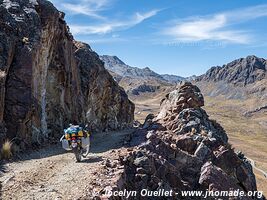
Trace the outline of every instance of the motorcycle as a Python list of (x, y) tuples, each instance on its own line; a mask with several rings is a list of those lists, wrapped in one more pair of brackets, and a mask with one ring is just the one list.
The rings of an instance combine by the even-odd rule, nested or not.
[(62, 146), (65, 150), (70, 151), (72, 150), (75, 155), (77, 162), (79, 162), (89, 154), (90, 148), (90, 135), (88, 130), (87, 129), (87, 125), (84, 129), (79, 126), (75, 126), (71, 125), (68, 129), (64, 129), (64, 135), (61, 137), (60, 141), (62, 144)]

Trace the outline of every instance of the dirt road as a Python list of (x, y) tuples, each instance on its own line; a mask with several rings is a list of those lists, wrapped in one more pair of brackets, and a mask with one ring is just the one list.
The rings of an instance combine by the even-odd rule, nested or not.
[(93, 196), (92, 192), (98, 192), (116, 180), (117, 176), (113, 172), (112, 168), (107, 168), (105, 164), (111, 160), (116, 164), (119, 154), (126, 152), (126, 148), (123, 148), (125, 141), (134, 130), (125, 130), (125, 131), (96, 134), (92, 139), (91, 153), (80, 164), (75, 161), (74, 153), (66, 152), (58, 145), (53, 146), (42, 149), (38, 152), (34, 152), (28, 155), (22, 155), (20, 161), (5, 164), (2, 168), (4, 172), (0, 178), (2, 184), (1, 195), (0, 199), (43, 199), (47, 200), (64, 199), (87, 199)]

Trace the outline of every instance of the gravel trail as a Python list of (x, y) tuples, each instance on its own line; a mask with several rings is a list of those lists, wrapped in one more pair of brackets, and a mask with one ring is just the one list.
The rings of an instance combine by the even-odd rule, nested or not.
[[(125, 130), (117, 132), (101, 133), (94, 135), (91, 141), (91, 153), (82, 162), (78, 163), (75, 161), (75, 157), (73, 153), (64, 151), (59, 144), (44, 148), (38, 151), (21, 155), (19, 160), (6, 163), (1, 167), (3, 172), (0, 178), (1, 184), (1, 194), (0, 199), (25, 199), (29, 200), (40, 199), (50, 200), (61, 199), (87, 199), (93, 197), (93, 193), (101, 192), (102, 189), (117, 181), (118, 174), (112, 173), (119, 170), (112, 170), (119, 163), (118, 160), (119, 156), (123, 155), (127, 150), (124, 146), (127, 140), (129, 140), (131, 134), (135, 130)], [(110, 167), (111, 163), (115, 166)]]

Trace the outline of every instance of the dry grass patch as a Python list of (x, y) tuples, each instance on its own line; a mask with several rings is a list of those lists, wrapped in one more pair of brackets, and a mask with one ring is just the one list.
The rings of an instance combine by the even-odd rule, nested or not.
[(11, 142), (7, 140), (8, 141), (5, 141), (2, 147), (1, 152), (1, 159), (10, 159), (12, 156), (12, 144)]

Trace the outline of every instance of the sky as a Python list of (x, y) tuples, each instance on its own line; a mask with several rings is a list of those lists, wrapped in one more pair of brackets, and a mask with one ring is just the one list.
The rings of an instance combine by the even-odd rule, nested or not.
[(131, 66), (143, 68), (148, 67), (160, 74), (173, 74), (183, 76), (199, 75), (205, 73), (211, 66), (220, 66), (238, 58), (250, 55), (255, 55), (259, 57), (267, 58), (267, 0), (222, 0), (218, 1), (210, 0), (52, 0), (55, 6), (66, 14), (65, 18), (75, 39), (87, 43), (100, 55), (115, 55), (127, 64)]

